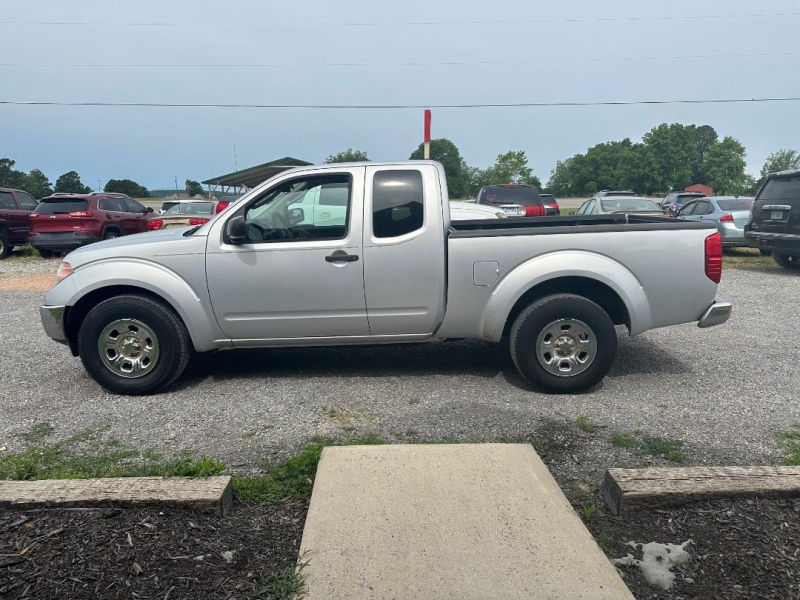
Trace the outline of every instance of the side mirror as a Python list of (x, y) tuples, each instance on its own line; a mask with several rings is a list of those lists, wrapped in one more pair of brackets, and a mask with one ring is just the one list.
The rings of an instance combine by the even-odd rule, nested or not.
[(153, 213), (154, 211), (155, 210), (151, 207), (146, 207), (146, 213)]
[(246, 242), (246, 225), (244, 216), (235, 216), (227, 221), (225, 231), (225, 237), (227, 242), (231, 244), (240, 244)]
[(296, 207), (296, 208), (289, 209), (288, 213), (289, 217), (289, 226), (293, 226), (297, 225), (302, 222), (305, 218), (305, 214), (303, 208)]

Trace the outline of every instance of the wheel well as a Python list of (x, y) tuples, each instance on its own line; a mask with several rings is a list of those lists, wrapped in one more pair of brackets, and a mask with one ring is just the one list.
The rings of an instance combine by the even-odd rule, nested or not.
[(101, 237), (104, 237), (106, 233), (110, 230), (114, 230), (115, 231), (120, 235), (122, 235), (122, 232), (119, 226), (115, 225), (105, 225), (101, 233)]
[(172, 311), (179, 320), (183, 321), (180, 315), (168, 301), (159, 295), (146, 289), (133, 286), (110, 286), (97, 289), (80, 298), (76, 304), (66, 310), (65, 331), (70, 349), (75, 357), (79, 355), (77, 340), (81, 324), (89, 312), (100, 303), (107, 299), (117, 296), (129, 294), (135, 294), (148, 297), (161, 303)]
[(511, 327), (519, 314), (531, 303), (545, 296), (560, 293), (570, 293), (584, 297), (596, 303), (609, 315), (615, 325), (626, 325), (630, 331), (631, 324), (630, 318), (626, 305), (618, 294), (611, 288), (605, 284), (593, 279), (582, 277), (559, 277), (540, 283), (524, 293), (514, 305), (507, 318), (504, 329), (504, 335), (508, 335)]

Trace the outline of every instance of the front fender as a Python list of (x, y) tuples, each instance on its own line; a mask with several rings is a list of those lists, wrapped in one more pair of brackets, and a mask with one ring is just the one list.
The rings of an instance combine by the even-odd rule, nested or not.
[(517, 301), (527, 292), (536, 286), (552, 279), (564, 277), (582, 277), (603, 283), (616, 292), (625, 304), (631, 321), (630, 334), (635, 335), (650, 328), (651, 319), (650, 304), (641, 284), (632, 272), (618, 262), (604, 255), (592, 252), (572, 250), (554, 252), (538, 256), (519, 265), (506, 274), (496, 287), (485, 309), (482, 319), (484, 338), (500, 341), (507, 319)]
[(201, 352), (220, 347), (219, 340), (226, 339), (211, 311), (205, 280), (204, 267), (198, 275), (198, 280), (192, 285), (174, 271), (163, 265), (144, 259), (121, 258), (103, 260), (81, 266), (50, 291), (45, 298), (45, 305), (74, 306), (81, 298), (99, 289), (114, 286), (123, 286), (140, 288), (162, 298), (171, 305), (184, 322), (196, 350)]

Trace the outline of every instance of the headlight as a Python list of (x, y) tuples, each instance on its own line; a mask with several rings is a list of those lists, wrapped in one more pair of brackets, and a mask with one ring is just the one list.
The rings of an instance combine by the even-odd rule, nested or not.
[(59, 266), (56, 275), (54, 285), (60, 282), (72, 273), (72, 268), (70, 264), (66, 262), (62, 262)]

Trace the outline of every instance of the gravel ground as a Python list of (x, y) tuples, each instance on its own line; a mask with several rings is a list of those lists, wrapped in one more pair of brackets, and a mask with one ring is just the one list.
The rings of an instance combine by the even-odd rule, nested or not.
[[(259, 469), (263, 460), (287, 457), (317, 435), (344, 439), (376, 434), (388, 442), (428, 440), (495, 441), (584, 437), (571, 468), (564, 467), (563, 476), (600, 484), (603, 470), (611, 466), (635, 466), (654, 459), (610, 445), (606, 440), (612, 432), (640, 432), (684, 442), (683, 453), (688, 464), (741, 464), (781, 462), (773, 433), (800, 421), (800, 366), (796, 360), (798, 344), (789, 333), (797, 324), (796, 298), (800, 297), (800, 277), (792, 273), (727, 269), (720, 294), (734, 302), (734, 314), (729, 324), (703, 331), (692, 324), (652, 331), (632, 340), (622, 336), (616, 364), (606, 381), (591, 393), (575, 396), (550, 396), (529, 391), (501, 349), (490, 343), (467, 341), (438, 344), (350, 348), (233, 351), (197, 356), (172, 390), (149, 398), (110, 395), (94, 383), (67, 349), (48, 340), (40, 328), (37, 309), (42, 292), (0, 291), (0, 330), (6, 351), (0, 353), (0, 444), (13, 453), (25, 446), (19, 434), (44, 421), (56, 427), (48, 441), (54, 441), (91, 428), (107, 428), (105, 434), (137, 449), (165, 452), (187, 451), (220, 459), (239, 472)], [(606, 428), (588, 437), (571, 422), (581, 414)], [(0, 274), (18, 265), (5, 260)]]

